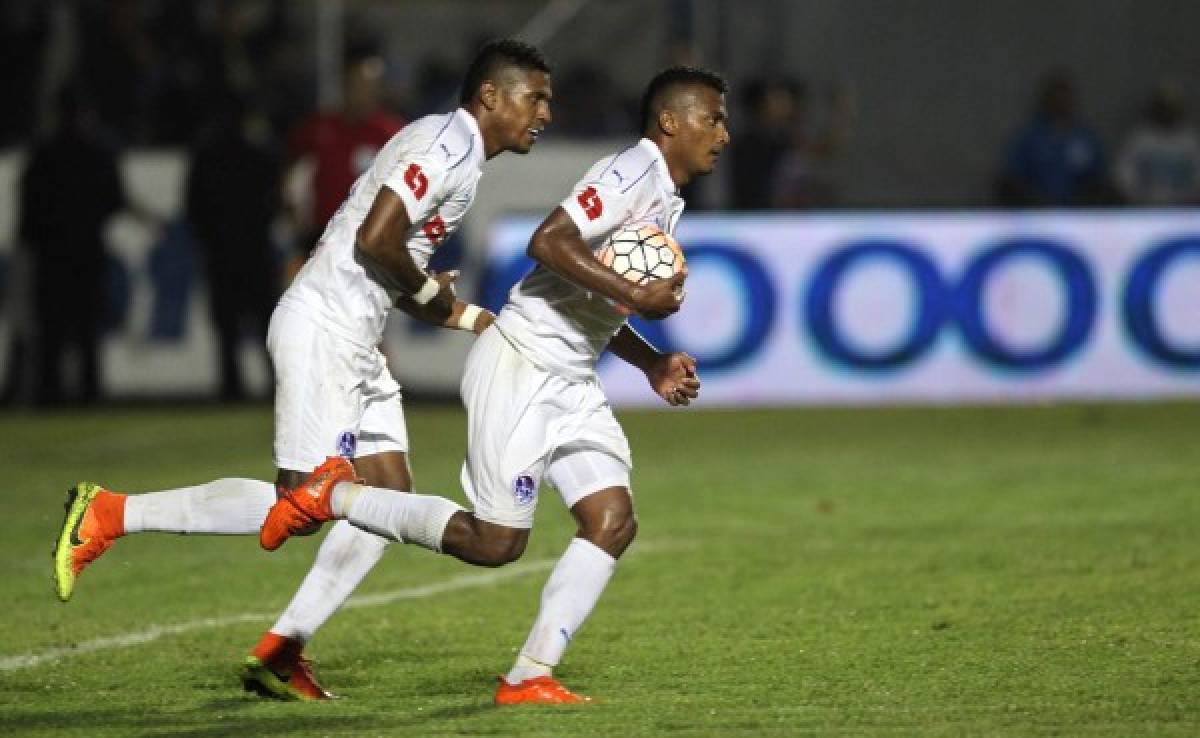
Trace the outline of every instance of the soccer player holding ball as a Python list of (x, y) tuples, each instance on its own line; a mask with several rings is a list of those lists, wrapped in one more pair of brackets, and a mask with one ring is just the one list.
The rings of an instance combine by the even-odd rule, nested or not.
[(345, 459), (333, 457), (273, 507), (259, 539), (270, 550), (310, 524), (339, 518), (382, 536), (419, 545), (477, 565), (498, 566), (518, 559), (526, 547), (542, 480), (557, 488), (579, 528), (545, 585), (537, 619), (510, 672), (502, 678), (494, 699), (497, 704), (586, 702), (554, 679), (551, 672), (598, 600), (636, 531), (630, 481), (631, 459), (628, 443), (596, 379), (595, 364), (605, 348), (644, 371), (654, 391), (669, 405), (687, 405), (699, 392), (694, 359), (682, 353), (660, 354), (625, 323), (628, 310), (654, 320), (664, 318), (680, 309), (685, 269), (667, 278), (630, 280), (603, 262), (617, 263), (605, 247), (620, 249), (626, 264), (642, 259), (643, 272), (649, 266), (644, 253), (630, 260), (629, 231), (635, 232), (634, 242), (670, 250), (670, 244), (655, 242), (658, 230), (670, 236), (684, 207), (677, 188), (710, 171), (729, 140), (724, 81), (712, 72), (678, 66), (660, 73), (649, 84), (642, 99), (642, 138), (636, 145), (596, 163), (535, 232), (527, 251), (539, 264), (512, 289), (508, 302), (475, 343), (468, 358), (461, 389), (468, 416), (468, 451), (461, 478), (472, 512), (440, 497), (378, 489), (355, 482), (355, 471)]

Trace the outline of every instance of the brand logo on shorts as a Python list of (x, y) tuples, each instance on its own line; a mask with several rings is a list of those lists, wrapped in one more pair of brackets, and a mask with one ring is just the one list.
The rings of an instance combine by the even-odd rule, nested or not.
[(521, 474), (514, 481), (514, 494), (517, 502), (524, 505), (529, 504), (534, 500), (536, 492), (536, 484), (532, 476), (528, 474)]
[(348, 459), (354, 458), (356, 447), (356, 435), (351, 431), (347, 430), (340, 433), (337, 439), (337, 449), (338, 455)]

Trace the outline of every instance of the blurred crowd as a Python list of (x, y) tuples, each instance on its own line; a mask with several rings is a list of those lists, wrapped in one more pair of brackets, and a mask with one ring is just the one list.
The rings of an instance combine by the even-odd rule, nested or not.
[(1030, 118), (1007, 145), (996, 187), (997, 203), (1014, 207), (1087, 207), (1121, 205), (1150, 206), (1200, 205), (1200, 136), (1188, 116), (1183, 89), (1174, 83), (1162, 82), (1151, 91), (1138, 118), (1112, 154), (1084, 116), (1073, 79), (1065, 72), (1058, 71), (1048, 74), (1039, 87)]
[[(339, 121), (376, 129), (368, 144), (411, 119), (452, 106), (460, 70), (453, 45), (427, 59), (396, 59), (370, 37), (369, 21), (347, 20), (341, 108), (318, 112), (316, 68), (312, 39), (299, 28), (299, 13), (310, 12), (284, 0), (202, 0), (184, 3), (148, 3), (137, 0), (76, 0), (70, 3), (0, 0), (0, 42), (11, 52), (0, 72), (8, 101), (0, 109), (0, 148), (26, 145), (56, 128), (58, 90), (70, 89), (87, 109), (89, 128), (110, 147), (191, 147), (231, 126), (235, 114), (249, 136), (275, 148), (285, 164), (312, 153), (326, 138), (351, 135)], [(1200, 143), (1181, 88), (1165, 81), (1151, 90), (1138, 119), (1111, 148), (1093, 131), (1070, 75), (1052, 71), (1031, 96), (1030, 116), (997, 157), (995, 203), (1004, 206), (1172, 205), (1200, 203)], [(852, 145), (857, 106), (849, 87), (770, 73), (734, 81), (731, 105), (735, 130), (725, 191), (707, 206), (750, 210), (839, 206), (838, 164)], [(556, 70), (555, 120), (550, 137), (622, 137), (634, 130), (638, 92), (617, 84), (604, 65), (575, 61)], [(318, 176), (334, 178), (319, 186), (309, 217), (319, 226), (354, 177), (318, 169)], [(464, 44), (458, 56), (469, 57), (471, 44)]]
[[(319, 107), (312, 43), (293, 31), (295, 7), (284, 0), (141, 3), (136, 0), (79, 0), (70, 4), (0, 0), (0, 43), (10, 51), (0, 71), (7, 100), (0, 108), (0, 147), (23, 147), (28, 153), (18, 190), (18, 242), (27, 262), (37, 341), (15, 330), (4, 394), (13, 399), (24, 385), (39, 405), (98, 399), (97, 345), (107, 319), (104, 291), (104, 223), (117, 211), (129, 212), (163, 231), (163, 244), (190, 244), (163, 254), (194, 254), (207, 276), (218, 347), (221, 398), (232, 401), (247, 397), (239, 361), (239, 344), (252, 336), (260, 346), (269, 315), (289, 269), (295, 269), (374, 152), (411, 118), (452, 108), (460, 69), (446, 57), (404, 61), (411, 72), (403, 86), (389, 72), (390, 59), (367, 35), (348, 26), (337, 105)], [(1150, 91), (1138, 120), (1111, 151), (1089, 124), (1071, 76), (1053, 71), (1034, 93), (1029, 116), (996, 159), (995, 204), (1010, 207), (1154, 206), (1200, 204), (1200, 140), (1180, 87), (1164, 82)], [(853, 145), (858, 106), (848, 85), (810, 84), (786, 75), (768, 74), (735, 82), (730, 102), (734, 133), (723, 192), (686, 192), (692, 206), (747, 210), (831, 208), (844, 204), (839, 191), (839, 162)], [(556, 70), (554, 137), (628, 137), (634, 131), (638, 100), (599, 65), (575, 63)], [(173, 147), (190, 151), (181, 223), (158, 223), (126, 196), (116, 156), (128, 147)], [(63, 355), (71, 350), (80, 357), (74, 383), (62, 378)], [(178, 268), (168, 255), (160, 268)]]

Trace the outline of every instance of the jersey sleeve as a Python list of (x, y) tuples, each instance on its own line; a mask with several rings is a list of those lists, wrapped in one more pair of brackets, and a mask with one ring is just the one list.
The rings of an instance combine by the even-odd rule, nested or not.
[(575, 223), (585, 241), (591, 243), (602, 239), (627, 221), (632, 210), (636, 197), (636, 190), (623, 190), (602, 179), (586, 178), (577, 185), (569, 196), (559, 204)]
[(436, 156), (424, 155), (412, 156), (401, 154), (384, 184), (398, 196), (404, 204), (411, 224), (415, 226), (422, 224), (436, 211), (439, 203), (444, 197), (443, 189), (447, 186), (449, 178), (449, 169)]

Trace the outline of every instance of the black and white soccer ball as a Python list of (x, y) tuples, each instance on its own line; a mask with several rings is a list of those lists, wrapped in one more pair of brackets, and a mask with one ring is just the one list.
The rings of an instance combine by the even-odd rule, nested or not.
[(680, 272), (685, 264), (682, 250), (674, 238), (654, 225), (636, 225), (622, 228), (614, 232), (602, 248), (598, 251), (597, 256), (602, 263), (630, 281), (639, 284), (644, 284), (652, 280), (669, 278)]

